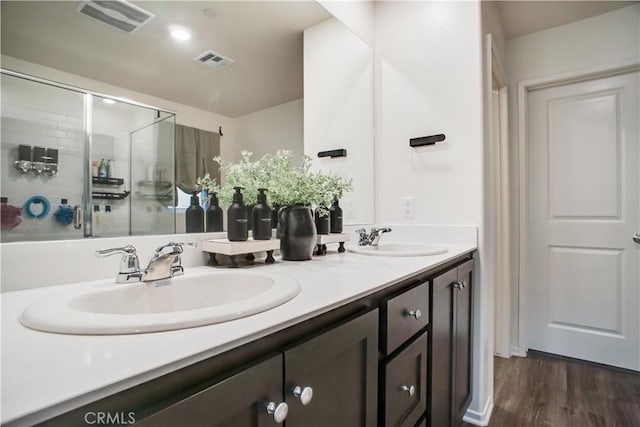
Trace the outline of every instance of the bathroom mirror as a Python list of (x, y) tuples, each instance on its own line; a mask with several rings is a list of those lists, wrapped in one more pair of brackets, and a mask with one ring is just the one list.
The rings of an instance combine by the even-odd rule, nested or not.
[[(307, 152), (318, 164), (317, 143), (306, 147), (308, 114), (315, 107), (303, 98), (303, 80), (309, 69), (303, 62), (304, 30), (329, 21), (342, 29), (337, 33), (358, 39), (361, 53), (340, 59), (344, 62), (356, 57), (361, 67), (363, 57), (369, 57), (372, 77), (372, 49), (315, 1), (280, 2), (208, 1), (143, 1), (130, 3), (154, 16), (130, 33), (114, 27), (79, 11), (82, 2), (60, 1), (2, 1), (1, 51), (3, 68), (117, 97), (130, 99), (159, 109), (148, 109), (140, 123), (132, 123), (129, 132), (151, 126), (154, 131), (139, 132), (140, 139), (147, 133), (157, 136), (151, 144), (161, 144), (174, 136), (165, 125), (170, 121), (211, 132), (223, 132), (220, 138), (220, 153), (223, 158), (233, 161), (238, 160), (241, 149), (252, 151), (255, 158), (282, 148), (291, 150), (297, 158)], [(162, 225), (136, 231), (137, 213), (143, 216), (155, 212), (158, 206), (130, 207), (129, 225), (124, 219), (118, 226), (108, 226), (95, 235), (110, 236), (132, 234), (164, 234), (184, 230), (180, 217), (172, 225), (165, 218), (158, 221)], [(349, 152), (349, 156), (357, 156), (360, 170), (369, 170), (372, 179), (362, 181), (373, 183), (373, 86), (372, 79), (366, 99), (371, 118), (360, 125), (368, 127), (357, 133), (369, 139), (369, 143)], [(357, 205), (345, 219), (345, 224), (366, 222), (373, 217), (373, 187), (348, 201)], [(39, 232), (12, 238), (3, 228), (2, 241), (68, 239), (82, 237), (68, 227), (69, 233), (51, 233), (42, 221)], [(30, 195), (46, 193), (48, 183), (31, 180), (32, 187), (14, 192), (9, 203), (21, 208)], [(94, 143), (106, 151), (117, 150), (118, 138), (105, 132), (94, 138)], [(190, 40), (172, 39), (168, 28), (175, 24), (192, 36)], [(3, 139), (3, 172), (13, 159), (7, 159), (8, 148), (17, 149), (17, 142)], [(322, 159), (320, 167), (347, 175), (350, 168), (336, 167)], [(340, 140), (314, 131), (316, 141), (320, 138), (330, 144), (343, 144)], [(132, 193), (139, 191), (132, 176), (120, 189)], [(206, 65), (194, 60), (209, 50), (214, 53)], [(136, 183), (146, 181), (145, 165), (140, 163)], [(53, 210), (62, 199), (57, 192), (50, 195)], [(73, 168), (82, 168), (85, 160), (76, 155)], [(167, 167), (154, 163), (154, 178)], [(330, 79), (338, 80), (349, 76), (334, 72)], [(74, 132), (82, 133), (82, 124), (76, 121)], [(130, 166), (116, 162), (115, 169), (123, 170)], [(95, 227), (94, 205), (88, 213)], [(212, 62), (230, 62), (219, 69)], [(345, 104), (352, 105), (351, 98), (345, 94)], [(341, 42), (337, 36), (330, 38), (338, 46)], [(167, 120), (163, 125), (154, 124), (158, 119)], [(106, 217), (105, 206), (101, 206), (102, 218)], [(316, 119), (314, 129), (323, 128)], [(357, 189), (361, 178), (353, 179)], [(343, 122), (350, 121), (346, 110)], [(82, 117), (83, 111), (78, 111), (74, 117)], [(344, 88), (353, 84), (346, 79)], [(171, 161), (166, 155), (160, 162)], [(331, 49), (326, 42), (321, 49)], [(64, 96), (77, 95), (72, 90)], [(56, 114), (55, 107), (46, 114)], [(333, 99), (338, 106), (342, 99)], [(72, 206), (79, 202), (68, 200)]]

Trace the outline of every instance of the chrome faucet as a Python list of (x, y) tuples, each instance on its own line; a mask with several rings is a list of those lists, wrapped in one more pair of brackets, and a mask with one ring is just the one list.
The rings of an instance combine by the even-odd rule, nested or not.
[[(189, 242), (178, 243), (174, 242), (170, 242), (156, 249), (148, 264), (142, 281), (154, 281), (182, 275), (184, 270), (181, 264), (181, 259), (180, 255), (183, 251), (183, 246), (191, 246), (195, 247), (197, 243)], [(162, 253), (165, 248), (171, 248), (171, 251), (167, 253)]]
[[(190, 242), (177, 243), (175, 242), (170, 242), (156, 249), (147, 266), (143, 271), (139, 266), (139, 259), (136, 253), (136, 249), (133, 245), (96, 251), (96, 256), (101, 257), (105, 257), (117, 254), (123, 254), (120, 264), (120, 270), (116, 278), (116, 283), (145, 282), (155, 281), (182, 275), (184, 270), (181, 264), (181, 260), (180, 255), (183, 251), (183, 246), (197, 246), (196, 243)], [(171, 251), (167, 253), (162, 253), (165, 248), (171, 248)]]
[(392, 229), (387, 227), (379, 228), (372, 227), (369, 234), (364, 228), (356, 230), (356, 233), (359, 233), (359, 246), (378, 246), (379, 241), (383, 233), (387, 233), (392, 231)]

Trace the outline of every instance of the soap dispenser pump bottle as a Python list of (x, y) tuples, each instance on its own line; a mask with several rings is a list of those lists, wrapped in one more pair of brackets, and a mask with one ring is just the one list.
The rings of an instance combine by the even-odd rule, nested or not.
[(204, 211), (200, 205), (198, 196), (196, 192), (194, 192), (191, 197), (191, 202), (185, 213), (186, 217), (186, 232), (191, 233), (204, 232)]
[(330, 233), (343, 233), (343, 213), (342, 209), (339, 205), (339, 202), (337, 198), (334, 198), (332, 205), (329, 209), (330, 223)]
[(208, 195), (209, 200), (208, 207), (206, 213), (206, 232), (219, 232), (223, 231), (223, 214), (222, 210), (219, 205), (219, 201), (215, 192), (213, 192)]
[(228, 209), (227, 219), (228, 221), (227, 228), (229, 241), (246, 241), (248, 238), (248, 213), (246, 208), (243, 203), (243, 196), (241, 191), (244, 187), (234, 187), (235, 192), (233, 195), (233, 200), (231, 205)]
[(271, 209), (267, 203), (267, 198), (265, 192), (268, 189), (262, 188), (258, 188), (257, 203), (253, 208), (252, 213), (253, 227), (252, 231), (254, 240), (268, 240), (272, 237), (271, 220)]

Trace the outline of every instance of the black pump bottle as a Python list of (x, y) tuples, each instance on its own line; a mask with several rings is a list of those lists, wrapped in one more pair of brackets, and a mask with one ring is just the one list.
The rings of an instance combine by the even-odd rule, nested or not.
[(235, 192), (233, 195), (233, 201), (228, 210), (227, 218), (228, 222), (227, 226), (228, 238), (229, 241), (246, 241), (248, 238), (248, 213), (243, 203), (243, 196), (241, 191), (244, 187), (234, 187)]
[(272, 237), (271, 224), (271, 209), (267, 203), (267, 198), (265, 193), (266, 189), (262, 188), (258, 188), (257, 203), (252, 210), (252, 217), (253, 227), (252, 231), (254, 240), (268, 240)]
[(191, 197), (191, 201), (190, 205), (186, 210), (185, 214), (186, 218), (186, 232), (189, 233), (204, 232), (204, 211), (199, 204), (199, 199), (197, 193), (194, 192)]
[(329, 209), (330, 217), (330, 233), (342, 233), (343, 229), (343, 212), (340, 206), (339, 207), (339, 202), (337, 198), (334, 198), (332, 205)]
[(206, 232), (219, 232), (223, 231), (223, 212), (219, 205), (217, 194), (214, 192), (208, 195), (209, 199), (209, 205), (206, 212)]

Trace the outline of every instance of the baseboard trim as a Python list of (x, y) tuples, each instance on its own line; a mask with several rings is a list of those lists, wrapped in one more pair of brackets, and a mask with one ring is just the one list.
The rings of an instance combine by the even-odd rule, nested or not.
[(511, 349), (511, 354), (512, 356), (523, 357), (527, 357), (527, 349), (522, 349), (518, 347), (514, 346)]
[(493, 399), (491, 396), (487, 401), (483, 410), (481, 413), (468, 409), (463, 417), (463, 421), (473, 425), (482, 426), (488, 426), (489, 422), (494, 405)]

